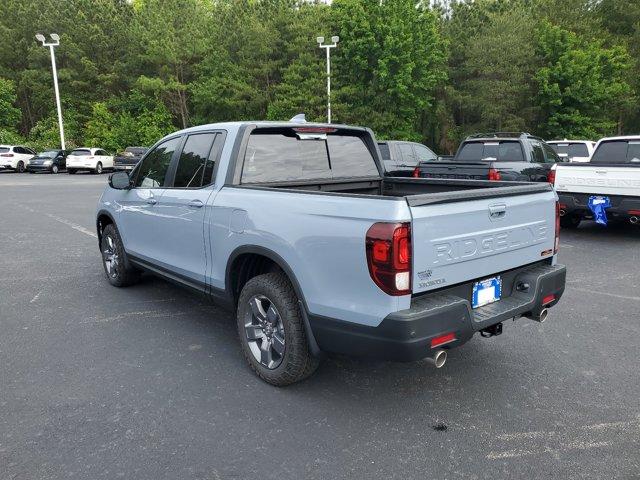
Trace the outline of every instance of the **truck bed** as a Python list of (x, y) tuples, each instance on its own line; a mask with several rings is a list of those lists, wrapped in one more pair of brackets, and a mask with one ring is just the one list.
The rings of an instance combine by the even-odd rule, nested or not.
[(245, 185), (250, 188), (262, 188), (298, 191), (302, 190), (311, 193), (319, 193), (388, 198), (405, 198), (411, 207), (430, 204), (455, 202), (544, 192), (552, 190), (552, 185), (545, 183), (510, 182), (451, 179), (444, 179), (391, 177), (381, 178), (376, 177), (369, 179), (345, 179), (335, 180), (279, 182)]

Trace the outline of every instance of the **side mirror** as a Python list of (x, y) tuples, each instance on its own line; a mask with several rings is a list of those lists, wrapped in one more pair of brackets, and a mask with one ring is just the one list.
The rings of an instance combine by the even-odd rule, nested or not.
[(124, 171), (113, 172), (109, 177), (109, 184), (111, 188), (122, 190), (131, 189), (131, 181), (128, 173)]

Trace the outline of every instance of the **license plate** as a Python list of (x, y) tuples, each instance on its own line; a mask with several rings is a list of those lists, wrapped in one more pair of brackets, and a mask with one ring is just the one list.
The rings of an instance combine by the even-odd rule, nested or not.
[(499, 276), (480, 281), (475, 283), (474, 284), (472, 292), (472, 308), (477, 308), (501, 300), (502, 281)]

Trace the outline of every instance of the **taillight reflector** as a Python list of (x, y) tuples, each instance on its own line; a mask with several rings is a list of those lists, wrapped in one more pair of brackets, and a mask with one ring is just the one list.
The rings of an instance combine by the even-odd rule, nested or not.
[(555, 299), (555, 295), (551, 294), (552, 295), (548, 295), (543, 298), (542, 303), (544, 305), (546, 305), (553, 302)]
[(640, 215), (640, 210), (629, 210), (628, 213), (629, 215), (633, 215), (635, 216)]
[(419, 178), (420, 176), (420, 171), (419, 167), (415, 167), (415, 169), (413, 171), (412, 176), (415, 178)]
[(560, 206), (559, 202), (556, 201), (556, 206), (555, 211), (556, 209), (555, 228), (555, 233), (554, 254), (555, 254), (559, 251), (560, 241), (560, 237), (559, 239), (560, 233)]
[(368, 266), (371, 277), (375, 284), (387, 294), (396, 296), (411, 294), (411, 235), (409, 223), (386, 223), (380, 222), (372, 225), (367, 232), (365, 245)]
[(494, 168), (490, 168), (489, 170), (488, 179), (491, 181), (499, 181), (501, 180), (501, 176), (500, 172), (496, 169)]
[(439, 336), (432, 339), (431, 340), (431, 348), (434, 348), (442, 345), (456, 340), (455, 333), (451, 332), (444, 335)]
[(548, 183), (553, 184), (551, 185), (555, 184), (556, 175), (556, 171), (553, 169), (549, 171), (547, 175), (547, 179)]

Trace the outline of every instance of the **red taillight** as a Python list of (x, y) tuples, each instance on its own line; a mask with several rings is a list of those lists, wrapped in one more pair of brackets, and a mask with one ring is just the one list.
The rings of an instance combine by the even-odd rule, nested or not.
[(496, 169), (494, 168), (490, 168), (489, 170), (488, 179), (491, 181), (499, 181), (501, 180), (501, 176), (500, 172)]
[(555, 225), (555, 233), (554, 254), (555, 254), (559, 251), (560, 241), (560, 212), (561, 208), (560, 205), (558, 201), (556, 201), (556, 205), (555, 212), (556, 210)]
[(366, 237), (366, 252), (369, 271), (372, 279), (385, 293), (396, 296), (410, 294), (411, 290), (411, 235), (409, 223), (375, 223), (368, 229)]
[(451, 333), (445, 334), (431, 339), (431, 348), (434, 348), (442, 345), (456, 340), (455, 333)]
[(0, 154), (0, 156), (5, 157), (11, 157), (15, 156), (11, 153), (2, 153), (4, 154)]
[(419, 167), (415, 167), (415, 169), (413, 171), (412, 176), (415, 178), (419, 178), (420, 176), (420, 171)]
[(548, 183), (553, 184), (551, 185), (555, 184), (556, 175), (556, 171), (553, 169), (549, 171), (547, 175), (547, 179)]
[(636, 216), (640, 215), (640, 210), (629, 210), (628, 213), (629, 215)]
[(551, 303), (555, 300), (555, 295), (551, 294), (552, 295), (548, 295), (543, 298), (542, 303), (543, 305), (547, 305)]

